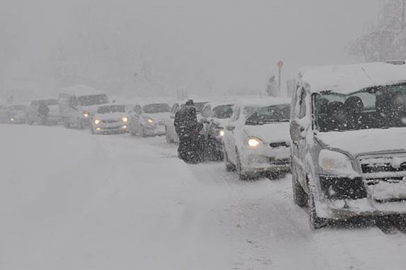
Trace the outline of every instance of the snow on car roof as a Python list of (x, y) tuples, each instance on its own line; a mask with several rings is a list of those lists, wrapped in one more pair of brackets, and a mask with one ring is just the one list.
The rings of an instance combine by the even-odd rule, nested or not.
[(284, 104), (291, 104), (291, 100), (290, 98), (276, 97), (265, 97), (263, 98), (259, 98), (240, 100), (242, 101), (237, 102), (237, 106), (238, 105), (246, 107), (252, 106), (253, 107), (261, 107), (277, 105)]
[(73, 86), (65, 88), (61, 90), (61, 93), (71, 95), (81, 96), (88, 95), (94, 95), (101, 94), (103, 93), (99, 91), (92, 87), (84, 85), (75, 85), (77, 86)]
[(314, 93), (324, 91), (331, 91), (343, 94), (349, 94), (367, 87), (392, 84), (406, 81), (406, 65), (395, 65), (381, 62), (379, 63), (369, 63), (345, 65), (327, 66), (311, 67), (307, 67), (300, 69), (297, 75), (297, 79), (302, 80), (310, 85), (310, 91)]

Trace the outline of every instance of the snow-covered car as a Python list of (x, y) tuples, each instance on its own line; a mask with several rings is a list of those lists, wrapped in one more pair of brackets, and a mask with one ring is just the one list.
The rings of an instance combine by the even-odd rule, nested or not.
[(248, 179), (261, 174), (265, 174), (275, 176), (279, 176), (289, 172), (290, 155), (289, 148), (290, 144), (289, 133), (290, 99), (284, 98), (265, 98), (260, 100), (249, 100), (238, 103), (234, 106), (233, 113), (228, 124), (226, 125), (223, 139), (224, 145), (224, 160), (227, 171), (236, 170), (240, 179)]
[(150, 103), (142, 106), (137, 104), (129, 115), (129, 130), (131, 135), (148, 136), (154, 136), (165, 135), (165, 124), (168, 119), (170, 119), (170, 107), (168, 103)]
[(45, 124), (50, 125), (56, 125), (60, 123), (61, 119), (59, 111), (59, 103), (57, 99), (53, 98), (40, 98), (42, 99), (32, 100), (27, 110), (27, 123), (31, 125), (35, 123), (39, 124), (43, 122), (42, 121), (39, 114), (39, 109), (41, 105), (41, 104), (45, 104), (49, 109), (47, 120)]
[(25, 124), (27, 120), (27, 106), (22, 104), (18, 105), (14, 105), (8, 106), (7, 110), (8, 112), (8, 117), (7, 122), (11, 124)]
[(120, 133), (124, 133), (128, 132), (129, 116), (128, 111), (128, 107), (123, 104), (117, 104), (114, 103), (102, 105), (98, 107), (96, 113), (92, 119), (91, 132), (95, 134)]
[(290, 130), (292, 143), (291, 150), (291, 163), (293, 195), (295, 203), (300, 206), (309, 206), (311, 228), (316, 229), (328, 224), (328, 220), (343, 220), (355, 216), (376, 216), (406, 213), (406, 67), (382, 63), (369, 63), (350, 65), (304, 68), (299, 71), (296, 80), (296, 90), (292, 99), (291, 124)]
[[(179, 139), (176, 133), (174, 125), (175, 114), (180, 110), (180, 108), (184, 106), (184, 103), (174, 103), (170, 111), (169, 117), (170, 118), (165, 121), (165, 125), (166, 141), (169, 143), (176, 143), (180, 140)], [(198, 118), (200, 118), (200, 114), (203, 109), (204, 105), (208, 102), (195, 102), (195, 105), (197, 113)]]
[(233, 112), (233, 108), (234, 104), (222, 102), (208, 102), (203, 108), (201, 114), (201, 120), (208, 122), (207, 129), (208, 127), (207, 136), (207, 147), (209, 151), (208, 155), (209, 155), (211, 160), (224, 160), (223, 137), (225, 133), (224, 128), (227, 124)]
[(81, 129), (91, 126), (91, 120), (94, 116), (99, 105), (107, 104), (109, 101), (107, 95), (91, 87), (83, 85), (79, 85), (66, 88), (61, 91), (59, 95), (60, 113), (64, 126), (68, 128), (73, 127)]

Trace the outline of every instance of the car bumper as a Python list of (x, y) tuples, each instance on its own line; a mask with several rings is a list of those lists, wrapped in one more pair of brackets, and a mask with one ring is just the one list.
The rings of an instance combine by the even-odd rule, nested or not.
[(165, 129), (165, 125), (163, 124), (159, 124), (161, 125), (155, 125), (153, 126), (147, 125), (144, 127), (144, 131), (145, 135), (152, 136), (158, 136), (165, 135), (166, 133)]
[(119, 124), (121, 125), (113, 125), (105, 126), (101, 125), (97, 126), (93, 126), (93, 132), (97, 134), (106, 134), (121, 133), (125, 133), (129, 132), (128, 126), (123, 124)]
[(364, 184), (363, 178), (359, 177), (352, 179), (343, 177), (343, 178), (328, 177), (320, 175), (321, 199), (315, 201), (317, 212), (320, 217), (332, 219), (344, 219), (356, 216), (381, 216), (397, 214), (406, 214), (406, 183), (400, 182), (396, 184), (385, 183), (381, 185), (369, 186)]
[(242, 171), (245, 173), (286, 173), (290, 172), (290, 157), (277, 157), (269, 156), (253, 155), (249, 155), (242, 163)]

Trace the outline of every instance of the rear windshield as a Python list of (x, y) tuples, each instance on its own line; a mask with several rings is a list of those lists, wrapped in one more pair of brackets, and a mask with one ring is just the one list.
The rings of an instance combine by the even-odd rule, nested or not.
[(104, 104), (108, 102), (107, 96), (104, 94), (99, 94), (101, 95), (96, 95), (82, 96), (78, 97), (78, 102), (80, 106), (88, 106)]
[(165, 103), (161, 103), (157, 104), (150, 104), (143, 106), (143, 110), (144, 112), (149, 114), (158, 113), (163, 113), (170, 112), (170, 108), (169, 104)]
[(58, 105), (59, 104), (57, 99), (47, 99), (43, 100), (38, 100), (32, 101), (32, 105), (35, 105), (44, 104), (48, 106)]
[(110, 113), (121, 112), (125, 112), (125, 105), (112, 105), (108, 106), (102, 106), (98, 107), (97, 112), (97, 113), (101, 114)]

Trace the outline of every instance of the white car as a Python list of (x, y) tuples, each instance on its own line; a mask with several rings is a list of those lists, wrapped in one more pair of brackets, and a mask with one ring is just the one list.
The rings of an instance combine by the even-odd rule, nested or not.
[(261, 174), (265, 174), (273, 176), (282, 175), (289, 172), (290, 160), (290, 154), (289, 149), (290, 143), (289, 128), (290, 106), (290, 99), (280, 98), (266, 98), (266, 99), (247, 101), (235, 105), (230, 121), (224, 131), (225, 133), (223, 138), (224, 146), (224, 160), (227, 171), (236, 170), (241, 180), (248, 179)]
[(114, 104), (108, 104), (99, 106), (93, 118), (91, 128), (91, 132), (95, 134), (108, 133), (124, 133), (128, 132), (128, 124), (129, 120), (128, 113), (128, 107), (123, 104), (118, 104), (112, 103)]
[(11, 124), (25, 124), (27, 119), (27, 107), (28, 106), (20, 104), (22, 105), (12, 105), (7, 108), (8, 110), (8, 117), (7, 122)]
[(170, 107), (168, 103), (152, 103), (142, 106), (137, 104), (131, 112), (129, 116), (129, 130), (131, 135), (148, 136), (154, 136), (165, 135), (165, 124), (167, 119), (168, 121), (170, 114)]

